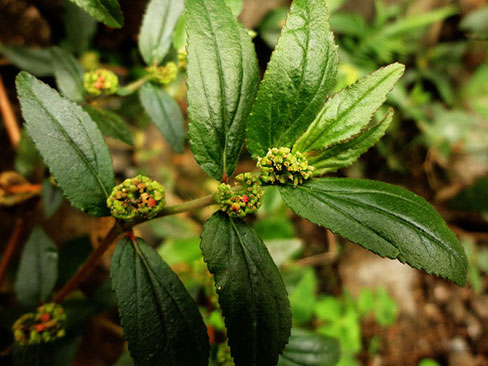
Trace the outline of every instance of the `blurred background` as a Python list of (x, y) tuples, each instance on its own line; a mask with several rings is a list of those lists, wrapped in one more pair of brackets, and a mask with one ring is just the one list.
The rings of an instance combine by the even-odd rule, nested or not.
[[(339, 366), (488, 366), (488, 0), (328, 0), (331, 24), (340, 48), (340, 68), (335, 92), (381, 66), (398, 60), (407, 66), (406, 73), (386, 103), (395, 109), (395, 120), (383, 139), (351, 167), (339, 171), (338, 176), (376, 179), (403, 186), (426, 198), (441, 214), (466, 248), (470, 264), (467, 287), (463, 288), (391, 260), (381, 258), (292, 214), (282, 203), (278, 193), (271, 188), (259, 213), (250, 219), (280, 267), (290, 296), (295, 325), (338, 338), (342, 351)], [(54, 86), (48, 47), (59, 45), (75, 54), (86, 70), (102, 65), (116, 72), (123, 84), (142, 75), (144, 67), (137, 50), (137, 38), (146, 0), (120, 0), (126, 23), (122, 29), (111, 29), (91, 19), (69, 1), (55, 0), (0, 0), (0, 108), (8, 100), (19, 123), (22, 122), (13, 80), (20, 69), (30, 71)], [(1, 116), (0, 128), (0, 254), (14, 231), (19, 231), (18, 245), (0, 290), (0, 363), (8, 359), (8, 347), (12, 340), (9, 327), (20, 313), (12, 288), (22, 246), (32, 227), (40, 223), (59, 247), (59, 286), (66, 282), (110, 228), (111, 218), (94, 219), (72, 208), (51, 183), (32, 142), (23, 132), (18, 147), (13, 146)], [(142, 110), (137, 96), (112, 101), (110, 107), (128, 124), (133, 135), (133, 147), (108, 137), (118, 180), (141, 173), (162, 181), (166, 188), (170, 205), (212, 193), (218, 184), (203, 173), (188, 150), (176, 156)], [(130, 365), (108, 279), (109, 254), (72, 297), (67, 308), (72, 334), (65, 348), (65, 365)], [(211, 279), (201, 258), (198, 234), (213, 208), (156, 220), (138, 227), (136, 231), (155, 247), (182, 279), (201, 307), (217, 352), (214, 365), (233, 365), (225, 356), (224, 329)], [(289, 0), (244, 0), (240, 19), (252, 33), (263, 73), (286, 17)], [(168, 88), (186, 114), (184, 74)], [(245, 152), (237, 172), (254, 171), (255, 163)], [(27, 189), (13, 191), (8, 187), (19, 184)], [(240, 1), (228, 0), (234, 6), (241, 7)]]

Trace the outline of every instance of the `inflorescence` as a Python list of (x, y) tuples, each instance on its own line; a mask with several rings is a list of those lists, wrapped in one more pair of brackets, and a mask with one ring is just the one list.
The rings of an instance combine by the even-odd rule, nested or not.
[(154, 218), (165, 206), (165, 189), (161, 184), (142, 175), (139, 175), (133, 178), (127, 179), (122, 183), (114, 188), (111, 194), (107, 200), (107, 204), (111, 212), (112, 216), (127, 221), (132, 221), (137, 218), (146, 219)]
[(294, 187), (306, 180), (312, 177), (313, 173), (314, 167), (309, 165), (307, 159), (299, 152), (293, 152), (288, 148), (283, 147), (279, 148), (271, 148), (265, 156), (258, 159), (257, 167), (261, 169), (261, 174), (260, 178), (263, 183), (270, 184), (281, 184), (292, 183)]
[(47, 303), (47, 304), (40, 306), (35, 313), (26, 313), (16, 320), (13, 326), (14, 337), (17, 344), (21, 346), (32, 345), (50, 342), (60, 338), (64, 337), (65, 333), (66, 314), (61, 306), (54, 303)]
[(178, 73), (178, 69), (177, 65), (173, 62), (169, 62), (164, 66), (150, 66), (145, 69), (148, 74), (149, 80), (153, 82), (161, 85), (165, 85), (169, 84), (176, 79)]
[(113, 94), (117, 92), (118, 88), (118, 79), (116, 74), (109, 70), (105, 69), (99, 69), (85, 73), (84, 78), (84, 86), (86, 91), (90, 94), (95, 96), (99, 96), (103, 93), (107, 95)]
[(261, 205), (262, 197), (264, 193), (258, 178), (249, 173), (238, 174), (236, 180), (242, 189), (232, 189), (230, 185), (225, 183), (221, 183), (218, 188), (217, 199), (222, 211), (226, 212), (230, 217), (243, 217), (258, 210)]

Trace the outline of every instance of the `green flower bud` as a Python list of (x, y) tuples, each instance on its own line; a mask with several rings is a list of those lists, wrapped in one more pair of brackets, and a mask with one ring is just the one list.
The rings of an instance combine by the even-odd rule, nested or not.
[(35, 313), (31, 313), (23, 314), (13, 325), (14, 338), (17, 344), (21, 346), (31, 345), (50, 342), (65, 336), (66, 314), (61, 306), (54, 303), (49, 303), (39, 307)]
[(184, 50), (179, 50), (178, 53), (178, 66), (182, 69), (186, 69), (187, 67), (187, 52)]
[(107, 205), (111, 212), (112, 216), (127, 221), (132, 221), (137, 218), (146, 219), (154, 218), (165, 206), (165, 189), (161, 184), (142, 175), (139, 175), (133, 178), (127, 179), (122, 183), (114, 188), (111, 194), (107, 200)]
[(89, 94), (97, 96), (103, 93), (107, 95), (113, 94), (117, 92), (118, 86), (118, 79), (115, 73), (109, 70), (103, 69), (98, 69), (84, 74), (84, 85), (85, 89)]
[(169, 84), (176, 79), (178, 72), (178, 68), (174, 62), (170, 62), (163, 66), (150, 66), (145, 69), (148, 74), (149, 80), (153, 82), (161, 85), (165, 85)]
[(240, 184), (239, 189), (232, 189), (231, 186), (225, 183), (220, 184), (218, 188), (217, 199), (222, 211), (226, 212), (230, 217), (243, 217), (258, 210), (261, 205), (264, 192), (258, 179), (250, 173), (244, 173), (236, 176), (236, 181)]
[(306, 180), (312, 177), (314, 168), (313, 166), (309, 165), (305, 157), (299, 152), (294, 153), (288, 148), (282, 147), (269, 149), (265, 157), (258, 158), (257, 167), (261, 169), (261, 174), (260, 178), (263, 183), (268, 184), (281, 184), (292, 183), (294, 187)]

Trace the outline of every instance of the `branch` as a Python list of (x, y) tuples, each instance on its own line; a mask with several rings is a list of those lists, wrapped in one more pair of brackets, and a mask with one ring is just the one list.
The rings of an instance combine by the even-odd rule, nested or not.
[(15, 251), (18, 245), (21, 234), (24, 229), (25, 224), (26, 220), (25, 218), (20, 218), (17, 222), (7, 244), (5, 251), (0, 264), (0, 289), (6, 274), (8, 266)]
[(1, 77), (0, 75), (0, 109), (7, 132), (12, 145), (15, 150), (17, 149), (20, 142), (21, 136), (20, 130), (15, 114), (11, 105)]

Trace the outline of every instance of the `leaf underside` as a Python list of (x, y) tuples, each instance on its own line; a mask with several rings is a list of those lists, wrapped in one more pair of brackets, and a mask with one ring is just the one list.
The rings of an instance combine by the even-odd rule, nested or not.
[(124, 22), (123, 16), (121, 12), (119, 4), (117, 0), (70, 0), (72, 1), (87, 12), (96, 19), (101, 22), (102, 22), (108, 26), (115, 28), (119, 28), (123, 26)]

